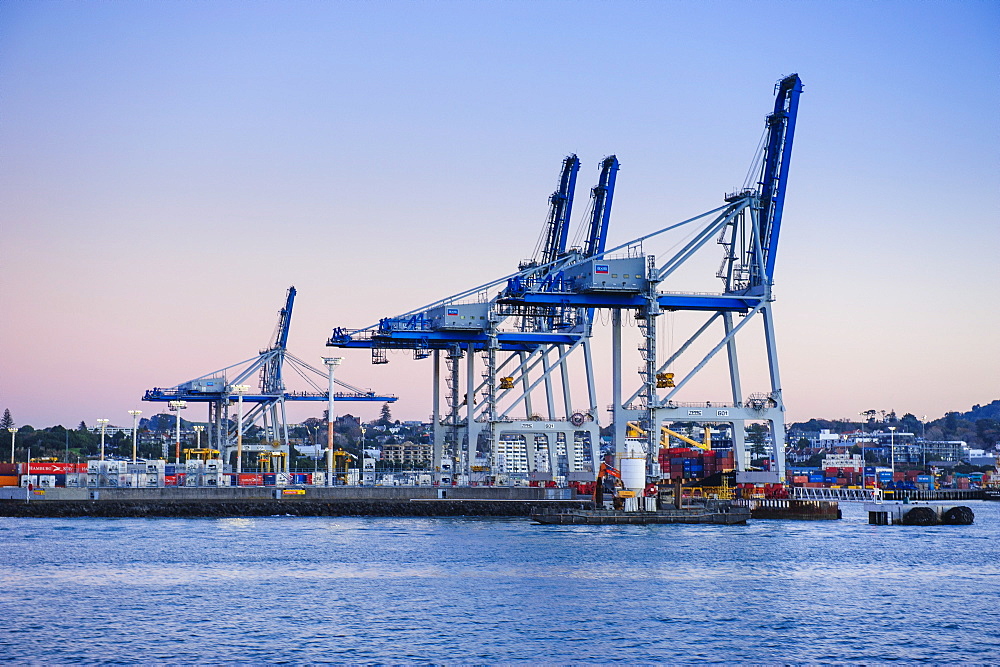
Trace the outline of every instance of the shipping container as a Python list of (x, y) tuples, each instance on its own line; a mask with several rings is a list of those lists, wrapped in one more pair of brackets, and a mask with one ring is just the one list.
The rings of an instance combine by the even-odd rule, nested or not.
[(19, 475), (0, 475), (0, 487), (15, 487), (19, 486)]
[(65, 474), (66, 472), (75, 471), (75, 464), (54, 462), (32, 462), (27, 464), (29, 473), (32, 474)]

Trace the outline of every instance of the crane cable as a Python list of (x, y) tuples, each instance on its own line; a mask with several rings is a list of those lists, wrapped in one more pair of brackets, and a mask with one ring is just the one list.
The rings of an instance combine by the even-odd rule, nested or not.
[(750, 189), (756, 174), (759, 173), (763, 158), (764, 147), (768, 132), (767, 126), (763, 131), (753, 158), (747, 172), (743, 185), (743, 190)]

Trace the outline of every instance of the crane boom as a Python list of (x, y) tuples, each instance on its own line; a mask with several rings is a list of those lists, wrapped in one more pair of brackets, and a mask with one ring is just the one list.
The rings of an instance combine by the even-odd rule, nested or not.
[(292, 286), (288, 288), (285, 305), (279, 312), (279, 317), (276, 336), (272, 349), (287, 349), (287, 343), (294, 300), (296, 293), (296, 287)]
[(540, 259), (540, 264), (547, 264), (554, 261), (565, 252), (567, 241), (573, 200), (580, 163), (579, 159), (574, 153), (564, 159), (560, 176), (558, 188), (550, 197), (550, 208), (547, 223), (547, 234)]
[(601, 164), (601, 173), (598, 185), (593, 188), (592, 195), (594, 202), (588, 237), (584, 251), (584, 256), (589, 257), (602, 254), (604, 251), (611, 210), (612, 200), (619, 163), (615, 155), (605, 157)]
[(803, 86), (797, 74), (791, 74), (778, 82), (774, 110), (767, 118), (768, 133), (759, 184), (761, 188), (760, 204), (761, 210), (760, 222), (761, 242), (764, 253), (765, 281), (771, 283), (779, 235), (799, 98)]

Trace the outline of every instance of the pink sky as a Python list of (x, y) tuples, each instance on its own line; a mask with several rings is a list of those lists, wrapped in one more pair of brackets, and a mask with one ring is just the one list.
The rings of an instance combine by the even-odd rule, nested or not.
[[(595, 182), (597, 161), (614, 152), (621, 161), (609, 246), (715, 207), (743, 179), (772, 103), (772, 84), (794, 70), (804, 82), (777, 272), (777, 334), (789, 419), (852, 417), (869, 407), (935, 417), (1000, 398), (998, 242), (1000, 11), (996, 3), (640, 3), (609, 6), (604, 3), (89, 3), (5, 3), (0, 9), (0, 191), (3, 250), (0, 400), (20, 424), (126, 423), (132, 407), (153, 415), (158, 406), (139, 402), (145, 388), (172, 385), (254, 355), (267, 345), (288, 285), (299, 289), (290, 344), (295, 355), (318, 364), (333, 326), (360, 327), (508, 273), (533, 250), (563, 156), (574, 151), (583, 159), (577, 202)], [(351, 352), (337, 375), (348, 382), (401, 396), (392, 412), (401, 419), (426, 419), (430, 411), (430, 364), (397, 354), (387, 366), (373, 366), (364, 352)], [(706, 398), (725, 397), (725, 384), (693, 387)], [(344, 406), (342, 410), (372, 418), (377, 404)], [(772, 20), (788, 27), (772, 40)], [(297, 420), (319, 411), (305, 408), (290, 415)]]

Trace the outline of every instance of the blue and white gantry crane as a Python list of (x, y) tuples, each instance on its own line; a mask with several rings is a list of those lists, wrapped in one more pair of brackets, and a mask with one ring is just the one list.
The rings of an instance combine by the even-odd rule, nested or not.
[[(784, 409), (771, 310), (773, 276), (801, 83), (795, 73), (779, 81), (773, 113), (767, 116), (764, 153), (756, 185), (726, 196), (726, 205), (618, 246), (564, 268), (562, 280), (555, 282), (542, 275), (521, 275), (498, 302), (518, 307), (600, 308), (612, 311), (612, 406), (616, 451), (627, 455), (626, 423), (637, 421), (648, 436), (641, 451), (653, 469), (662, 422), (727, 423), (732, 425), (737, 468), (744, 471), (749, 466), (744, 445), (744, 426), (747, 421), (769, 422), (777, 479), (784, 479)], [(752, 321), (762, 321), (771, 390), (744, 395), (735, 336)], [(720, 293), (659, 288), (673, 284), (681, 268), (714, 239), (723, 249), (723, 264), (716, 275), (724, 282)], [(680, 393), (723, 348), (727, 351), (731, 399), (723, 404), (706, 401), (680, 402)], [(657, 319), (661, 313), (682, 311), (708, 314), (707, 320), (661, 364), (657, 355)], [(628, 398), (623, 394), (622, 311), (632, 311), (642, 333), (640, 385)], [(691, 232), (663, 263), (642, 252), (643, 243), (678, 229)], [(711, 338), (711, 325), (722, 322), (721, 338), (710, 341), (710, 351), (681, 374), (674, 368), (696, 342)], [(734, 313), (743, 318), (736, 324)]]
[[(265, 433), (266, 445), (246, 445), (248, 451), (265, 447), (265, 451), (288, 451), (288, 431), (285, 404), (290, 401), (328, 402), (330, 389), (322, 387), (329, 373), (314, 367), (287, 351), (287, 345), (296, 290), (294, 286), (287, 290), (285, 306), (279, 312), (275, 334), (270, 345), (257, 356), (167, 388), (155, 388), (146, 391), (143, 400), (154, 402), (182, 401), (208, 404), (209, 446), (226, 453), (235, 443), (237, 426), (230, 418), (230, 407), (240, 394), (250, 407), (243, 419), (243, 431), (260, 420)], [(395, 402), (397, 398), (391, 395), (381, 395), (367, 389), (362, 389), (337, 379), (334, 383), (347, 391), (334, 393), (335, 401), (364, 401)], [(310, 388), (304, 391), (289, 391), (285, 386), (284, 371), (289, 367)]]
[[(433, 357), (434, 462), (439, 477), (483, 472), (498, 482), (515, 466), (511, 458), (521, 456), (521, 468), (535, 474), (591, 477), (599, 454), (598, 410), (590, 352), (590, 320), (585, 309), (556, 306), (525, 307), (498, 304), (500, 296), (523, 275), (557, 286), (563, 278), (563, 268), (601, 249), (606, 238), (618, 161), (613, 156), (604, 160), (598, 186), (593, 189), (594, 207), (586, 232), (587, 248), (566, 248), (579, 161), (574, 154), (564, 160), (557, 190), (549, 199), (550, 209), (535, 257), (522, 263), (518, 272), (359, 330), (334, 329), (328, 346), (371, 349), (374, 364), (386, 362), (386, 350), (412, 349), (416, 358)], [(575, 375), (584, 375), (585, 398), (573, 398), (570, 363), (576, 363)], [(476, 370), (476, 354), (482, 355), (481, 381)], [(442, 406), (443, 385), (447, 385), (447, 407)], [(441, 357), (447, 365), (447, 372), (442, 374)], [(512, 416), (520, 407), (523, 417)]]

